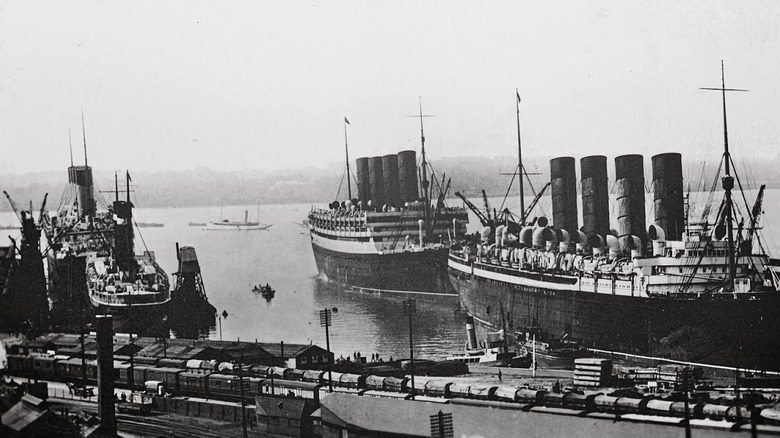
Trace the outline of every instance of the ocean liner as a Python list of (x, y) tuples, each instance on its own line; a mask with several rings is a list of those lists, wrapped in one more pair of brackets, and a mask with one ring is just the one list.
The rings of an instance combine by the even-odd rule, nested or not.
[[(488, 228), (452, 248), (448, 262), (449, 274), (464, 309), (486, 327), (506, 328), (521, 345), (532, 333), (540, 341), (557, 342), (563, 339), (591, 347), (629, 353), (763, 369), (780, 369), (780, 262), (766, 255), (758, 234), (763, 192), (762, 185), (751, 208), (746, 197), (732, 195), (736, 174), (727, 142), (725, 82), (718, 90), (723, 92), (724, 150), (721, 160), (723, 199), (712, 224), (707, 206), (700, 222), (691, 220), (683, 193), (681, 154), (673, 152), (652, 156), (653, 222), (646, 228), (643, 158), (639, 154), (615, 157), (617, 232), (610, 230), (606, 156), (588, 156), (580, 159), (583, 226), (578, 228), (575, 158), (565, 157), (551, 159), (552, 225), (543, 217), (528, 222), (523, 215), (518, 229), (499, 224)], [(736, 211), (747, 211), (747, 216), (738, 221)]]
[[(465, 235), (468, 216), (466, 209), (445, 206), (444, 201), (450, 182), (444, 183), (444, 174), (440, 180), (430, 171), (439, 194), (434, 204), (429, 200), (434, 188), (429, 186), (424, 134), (421, 113), (421, 163), (418, 169), (416, 153), (413, 149), (378, 157), (361, 157), (356, 160), (358, 197), (352, 199), (348, 152), (346, 162), (348, 197), (342, 202), (332, 201), (327, 208), (312, 208), (307, 218), (313, 251), (319, 273), (332, 281), (359, 288), (393, 291), (435, 293), (454, 293), (447, 277), (447, 259), (450, 242)], [(418, 192), (418, 170), (422, 178)], [(345, 118), (345, 149), (346, 145), (346, 126), (348, 122)]]
[(68, 170), (69, 183), (55, 215), (44, 212), (41, 221), (49, 247), (47, 253), (48, 262), (49, 294), (52, 305), (52, 326), (58, 329), (80, 330), (86, 320), (98, 313), (129, 313), (128, 308), (154, 306), (166, 303), (170, 298), (170, 289), (167, 275), (156, 262), (153, 251), (145, 251), (140, 256), (134, 252), (133, 205), (129, 198), (130, 178), (127, 174), (127, 200), (120, 200), (117, 180), (114, 202), (105, 210), (98, 210), (93, 185), (92, 168), (87, 164), (85, 143), (85, 163), (82, 167), (71, 164)]

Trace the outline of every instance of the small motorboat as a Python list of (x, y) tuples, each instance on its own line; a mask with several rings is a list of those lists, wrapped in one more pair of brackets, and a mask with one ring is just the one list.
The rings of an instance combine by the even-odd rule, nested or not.
[(255, 285), (252, 290), (255, 293), (260, 293), (265, 299), (269, 301), (273, 298), (275, 294), (275, 290), (268, 284), (264, 286), (260, 285)]

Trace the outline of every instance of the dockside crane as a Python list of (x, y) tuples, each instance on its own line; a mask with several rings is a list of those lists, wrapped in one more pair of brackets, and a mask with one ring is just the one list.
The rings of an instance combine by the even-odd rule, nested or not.
[(471, 202), (462, 194), (459, 192), (455, 192), (455, 195), (461, 199), (472, 212), (476, 215), (483, 227), (492, 227), (491, 222), (489, 218), (477, 207)]
[(752, 251), (752, 244), (753, 238), (756, 234), (755, 232), (758, 228), (758, 224), (762, 211), (763, 196), (766, 185), (762, 184), (757, 195), (756, 200), (751, 211), (749, 228), (747, 228), (745, 239), (741, 241), (739, 245), (740, 255), (749, 255)]

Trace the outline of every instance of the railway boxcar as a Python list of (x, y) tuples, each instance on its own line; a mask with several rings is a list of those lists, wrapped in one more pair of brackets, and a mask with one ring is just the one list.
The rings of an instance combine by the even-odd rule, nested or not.
[[(690, 403), (689, 401), (688, 413), (691, 418), (704, 418), (703, 409), (705, 405), (703, 402), (697, 403)], [(678, 401), (674, 402), (670, 405), (670, 411), (673, 416), (680, 417), (685, 417), (685, 401)]]
[(620, 397), (616, 400), (615, 405), (616, 412), (619, 414), (640, 413), (641, 411), (650, 399), (648, 398), (640, 398), (630, 397), (624, 396), (626, 397)]
[(307, 382), (311, 382), (320, 384), (325, 383), (325, 379), (324, 375), (326, 375), (328, 371), (316, 370), (305, 370), (302, 376), (301, 380)]
[(515, 392), (515, 401), (522, 403), (535, 405), (539, 405), (543, 403), (543, 398), (546, 391), (535, 390), (526, 388), (521, 388)]
[(729, 408), (728, 406), (717, 405), (708, 403), (702, 406), (702, 415), (706, 418), (714, 420), (721, 420), (725, 419)]
[(22, 377), (28, 377), (32, 375), (32, 357), (25, 355), (11, 354), (7, 355), (8, 367), (10, 374)]
[(451, 397), (456, 398), (468, 398), (470, 395), (471, 384), (466, 382), (453, 382), (449, 389), (450, 389), (450, 393)]
[(237, 395), (239, 392), (238, 383), (238, 379), (234, 376), (227, 374), (213, 373), (208, 375), (207, 379), (207, 385), (209, 397), (215, 397), (228, 395), (229, 396)]
[(600, 394), (593, 398), (593, 403), (595, 410), (600, 412), (611, 413), (615, 413), (616, 408), (616, 404), (618, 397), (611, 396)]
[(213, 360), (209, 361), (196, 359), (191, 359), (186, 362), (185, 367), (187, 371), (192, 373), (207, 374), (213, 372), (217, 363)]
[(382, 376), (369, 375), (366, 379), (366, 388), (370, 390), (379, 391), (383, 391), (385, 388), (385, 381), (386, 377)]
[(177, 388), (179, 385), (179, 376), (184, 370), (179, 368), (159, 367), (149, 368), (146, 371), (145, 381), (161, 381), (166, 388)]
[(175, 393), (179, 394), (199, 396), (204, 396), (208, 392), (207, 379), (208, 375), (199, 371), (197, 372), (183, 371), (179, 376), (179, 385), (177, 388)]
[(284, 373), (284, 379), (289, 380), (302, 381), (303, 375), (305, 371), (301, 369), (292, 368), (288, 368)]
[(340, 383), (341, 378), (343, 374), (343, 373), (331, 371), (332, 372), (326, 372), (323, 376), (323, 384), (328, 385), (330, 381), (331, 383), (332, 381), (332, 386), (337, 387)]
[(497, 385), (483, 384), (474, 384), (470, 386), (469, 394), (469, 398), (483, 400), (494, 400), (496, 391), (497, 391), (498, 387)]
[(134, 365), (153, 366), (157, 366), (158, 362), (160, 359), (156, 357), (148, 356), (134, 356), (133, 359)]
[(515, 402), (517, 397), (516, 398), (516, 394), (519, 390), (518, 388), (506, 385), (501, 385), (497, 387), (495, 395), (496, 399), (505, 402)]
[(407, 393), (393, 392), (388, 391), (372, 390), (363, 391), (361, 395), (371, 397), (385, 398), (398, 399), (402, 399), (407, 400), (411, 398), (411, 395)]
[(575, 392), (571, 391), (565, 393), (563, 397), (563, 407), (574, 410), (588, 410), (588, 396)]
[(649, 415), (668, 416), (674, 415), (671, 411), (672, 401), (667, 400), (653, 399), (649, 399), (640, 412), (640, 413)]
[(158, 379), (147, 379), (147, 371), (156, 368), (152, 366), (140, 365), (133, 365), (133, 389), (143, 389), (145, 384), (146, 380), (160, 380)]
[(438, 397), (451, 398), (450, 387), (454, 382), (444, 380), (434, 379), (426, 382), (424, 388), (424, 395), (432, 397)]
[(388, 391), (400, 392), (407, 393), (411, 392), (409, 386), (409, 378), (398, 378), (393, 376), (385, 378), (384, 383), (385, 387), (383, 388)]
[(33, 372), (36, 377), (42, 379), (51, 379), (55, 377), (55, 365), (57, 361), (54, 357), (48, 356), (34, 356), (32, 359)]
[(165, 358), (160, 358), (157, 364), (159, 367), (163, 367), (183, 369), (186, 368), (186, 360), (179, 359)]
[(277, 379), (281, 379), (285, 378), (285, 373), (288, 369), (288, 368), (276, 366), (271, 366), (273, 367), (268, 367), (267, 370), (266, 377)]
[(346, 388), (359, 389), (365, 389), (366, 377), (362, 375), (349, 373), (345, 373), (341, 375), (339, 382), (339, 386)]
[(551, 407), (564, 407), (564, 394), (551, 391), (545, 391), (542, 399), (544, 406)]
[(319, 401), (319, 391), (322, 386), (318, 384), (309, 382), (293, 381), (281, 379), (265, 379), (262, 385), (262, 394), (269, 395), (273, 395), (292, 396)]

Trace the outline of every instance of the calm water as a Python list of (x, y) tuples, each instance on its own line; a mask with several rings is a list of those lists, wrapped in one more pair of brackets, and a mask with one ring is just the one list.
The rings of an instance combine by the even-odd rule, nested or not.
[[(402, 294), (375, 295), (348, 290), (319, 279), (307, 230), (300, 224), (311, 206), (300, 205), (193, 208), (136, 209), (136, 222), (157, 222), (166, 224), (160, 228), (142, 228), (136, 240), (136, 251), (140, 252), (145, 246), (154, 251), (160, 264), (170, 275), (177, 270), (175, 245), (196, 247), (208, 298), (220, 314), (225, 310), (228, 316), (215, 324), (210, 334), (211, 339), (259, 340), (264, 342), (315, 343), (325, 347), (325, 333), (319, 322), (319, 310), (326, 308), (336, 308), (330, 333), (331, 349), (338, 355), (350, 356), (358, 350), (365, 357), (377, 352), (384, 358), (409, 357), (409, 327), (401, 302), (409, 296)], [(413, 319), (415, 357), (440, 358), (462, 349), (465, 341), (464, 315), (455, 296), (415, 295), (419, 308)], [(246, 209), (251, 220), (274, 224), (268, 231), (210, 231), (188, 226), (188, 222), (205, 222), (222, 218), (241, 220)], [(769, 228), (764, 232), (765, 246), (777, 257), (771, 230), (780, 230), (780, 190), (768, 190), (765, 196), (764, 216), (760, 222)], [(251, 291), (253, 285), (267, 283), (276, 289), (276, 296), (269, 302)], [(2, 213), (0, 224), (12, 223), (13, 213)], [(472, 233), (481, 227), (473, 215), (468, 229)], [(8, 242), (3, 234), (18, 235), (15, 231), (1, 230), (2, 245)], [(515, 210), (519, 202), (511, 197), (506, 205)], [(541, 203), (542, 210), (551, 211), (548, 198)], [(491, 206), (500, 207), (501, 199), (491, 199)]]

